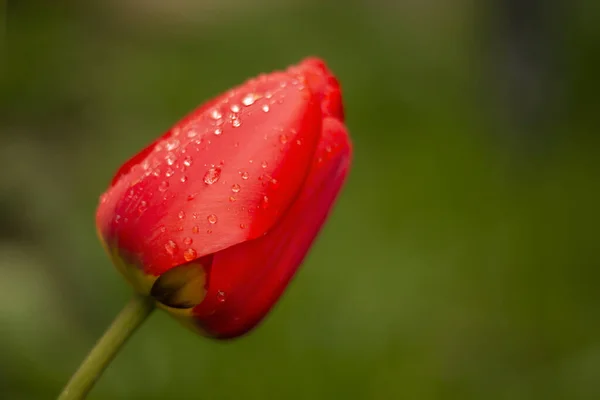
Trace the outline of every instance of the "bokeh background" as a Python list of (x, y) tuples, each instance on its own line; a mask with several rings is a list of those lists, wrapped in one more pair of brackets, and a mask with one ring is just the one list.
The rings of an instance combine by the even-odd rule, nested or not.
[(130, 290), (113, 269), (96, 238), (94, 215), (99, 197), (120, 164), (201, 102), (251, 76), (295, 63), (307, 55), (323, 56), (343, 84), (348, 124), (356, 147), (352, 174), (332, 217), (290, 289), (266, 321), (248, 337), (225, 344), (196, 337), (160, 311), (146, 323), (111, 366), (90, 395), (94, 399), (600, 399), (600, 249), (598, 236), (600, 193), (598, 72), (600, 68), (600, 8), (595, 0), (496, 0), (492, 1), (442, 0), (211, 0), (3, 1), (2, 6), (0, 147), (0, 399), (54, 399), (80, 361), (130, 296)]

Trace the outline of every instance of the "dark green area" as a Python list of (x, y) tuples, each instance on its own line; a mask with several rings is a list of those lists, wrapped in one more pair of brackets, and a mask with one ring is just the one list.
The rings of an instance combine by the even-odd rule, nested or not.
[(163, 313), (155, 314), (120, 354), (89, 397), (99, 399), (600, 399), (600, 266), (598, 225), (600, 221), (598, 90), (600, 18), (596, 1), (575, 0), (556, 26), (566, 33), (560, 45), (561, 90), (540, 122), (521, 131), (499, 117), (495, 88), (505, 85), (489, 72), (498, 51), (491, 47), (497, 15), (492, 9), (475, 9), (469, 1), (280, 2), (264, 0), (252, 2), (230, 1), (176, 1), (159, 7), (133, 1), (87, 2), (12, 2), (7, 9), (0, 108), (0, 387), (1, 399), (53, 399), (95, 341), (130, 297), (130, 290), (110, 264), (95, 235), (94, 216), (98, 198), (119, 165), (204, 100), (256, 74), (284, 67), (312, 54), (324, 58), (343, 84), (348, 126), (354, 139), (355, 161), (349, 182), (328, 224), (290, 289), (262, 326), (244, 339), (220, 344), (194, 335)]

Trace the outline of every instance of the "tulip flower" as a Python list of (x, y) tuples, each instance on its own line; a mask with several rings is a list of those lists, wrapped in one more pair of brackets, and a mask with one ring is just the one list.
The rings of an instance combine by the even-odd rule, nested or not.
[(326, 220), (346, 178), (351, 160), (351, 145), (345, 125), (340, 86), (322, 60), (308, 59), (296, 66), (252, 79), (200, 106), (128, 161), (119, 169), (101, 198), (96, 217), (97, 228), (102, 242), (116, 267), (137, 293), (136, 299), (115, 321), (128, 334), (112, 334), (110, 329), (88, 358), (90, 367), (80, 369), (63, 393), (62, 399), (81, 397), (69, 393), (84, 394), (124, 341), (157, 304), (199, 334), (219, 339), (233, 338), (247, 333), (261, 321), (278, 300), (295, 274)]
[(97, 214), (97, 224), (100, 235), (114, 262), (125, 277), (140, 294), (153, 296), (160, 306), (202, 334), (218, 338), (236, 337), (253, 328), (267, 313), (278, 299), (297, 270), (322, 226), (348, 173), (351, 149), (345, 126), (339, 84), (321, 60), (309, 59), (283, 72), (277, 72), (252, 79), (196, 109), (120, 168), (102, 199)]

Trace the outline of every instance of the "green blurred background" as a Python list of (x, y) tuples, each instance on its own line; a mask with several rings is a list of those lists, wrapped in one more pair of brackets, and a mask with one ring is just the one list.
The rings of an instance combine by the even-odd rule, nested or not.
[(355, 144), (355, 160), (349, 182), (323, 233), (284, 298), (257, 331), (239, 340), (221, 343), (194, 336), (162, 312), (155, 313), (120, 354), (92, 392), (90, 399), (600, 399), (600, 277), (598, 232), (600, 191), (598, 72), (600, 68), (600, 10), (596, 0), (551, 1), (325, 0), (2, 1), (2, 76), (0, 116), (0, 399), (53, 399), (96, 340), (130, 296), (130, 290), (110, 264), (97, 239), (93, 220), (98, 198), (121, 163), (201, 102), (257, 73), (283, 68), (308, 55), (323, 56), (343, 84), (348, 124)]

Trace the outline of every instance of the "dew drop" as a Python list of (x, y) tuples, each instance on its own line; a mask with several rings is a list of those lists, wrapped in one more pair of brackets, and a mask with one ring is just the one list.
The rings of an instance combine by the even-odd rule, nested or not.
[(245, 229), (246, 225), (244, 224), (240, 224), (240, 228), (243, 229)]
[(264, 209), (268, 208), (269, 199), (268, 196), (264, 196), (262, 200), (262, 206)]
[(175, 163), (176, 159), (176, 156), (172, 153), (168, 153), (165, 158), (166, 161), (169, 166), (171, 166)]
[(217, 222), (217, 216), (215, 214), (211, 214), (207, 217), (207, 221), (211, 224), (216, 224)]
[(147, 210), (148, 206), (146, 201), (142, 200), (139, 205), (138, 208), (139, 213), (142, 213)]
[(232, 125), (233, 127), (237, 127), (241, 126), (241, 124), (240, 120), (236, 118), (232, 120)]
[(186, 237), (183, 239), (183, 243), (188, 246), (192, 244), (193, 243), (193, 239), (189, 237)]
[(286, 135), (285, 134), (281, 134), (279, 137), (279, 139), (280, 143), (284, 144), (287, 143), (288, 139)]
[(211, 118), (217, 120), (222, 118), (222, 116), (221, 112), (217, 109), (213, 109), (210, 114)]
[(210, 230), (209, 228), (207, 231), (207, 234), (211, 234), (212, 232), (211, 228)]
[(187, 261), (191, 261), (195, 259), (197, 255), (197, 251), (191, 248), (189, 248), (184, 251), (184, 259)]
[(196, 130), (192, 129), (188, 131), (187, 136), (190, 138), (196, 137), (198, 133), (197, 132)]
[(165, 244), (165, 249), (168, 254), (172, 255), (176, 253), (177, 251), (177, 245), (174, 241), (170, 240)]
[(169, 151), (176, 149), (180, 144), (179, 140), (175, 139), (171, 141), (169, 141), (166, 145), (166, 149)]
[(192, 233), (197, 234), (199, 233), (199, 227), (196, 225), (192, 227)]
[(264, 161), (261, 163), (261, 167), (264, 169), (267, 168), (268, 164), (266, 161)]
[(186, 158), (185, 156), (185, 160), (184, 158), (183, 164), (187, 167), (191, 166), (192, 162), (192, 160), (191, 156), (187, 156)]
[[(187, 175), (186, 177), (185, 175), (181, 177), (180, 180), (182, 183), (186, 182), (188, 178), (187, 179)], [(188, 200), (192, 200), (189, 197), (188, 195)], [(193, 199), (193, 196), (192, 197)]]
[(245, 180), (246, 180), (250, 177), (249, 176), (248, 172), (244, 172), (246, 171), (242, 172), (241, 173), (241, 178)]
[(235, 104), (231, 106), (230, 109), (232, 112), (237, 113), (241, 110), (240, 109), (239, 105)]
[(241, 188), (239, 184), (236, 184), (232, 185), (232, 189), (231, 187), (232, 192), (237, 193), (241, 190)]
[(157, 177), (160, 176), (161, 172), (159, 168), (156, 168), (152, 173), (153, 175)]
[(268, 104), (264, 104), (262, 107), (262, 111), (266, 113), (269, 112), (270, 108)]
[(168, 168), (166, 172), (165, 171), (165, 176), (168, 178), (172, 176), (175, 172), (172, 168)]
[(224, 291), (218, 290), (216, 296), (218, 302), (222, 303), (226, 301), (226, 294)]
[(248, 94), (243, 98), (242, 102), (244, 106), (248, 106), (252, 105), (255, 101), (255, 97), (254, 94), (250, 94), (252, 93)]
[(230, 196), (229, 199), (230, 202), (235, 202), (236, 199), (234, 198), (236, 197)]
[(214, 131), (214, 133), (217, 137), (218, 136), (222, 134), (222, 129), (218, 128), (217, 127)]
[(163, 192), (167, 190), (169, 186), (169, 183), (166, 181), (162, 181), (159, 185), (158, 190), (159, 188), (159, 191)]
[(160, 232), (164, 233), (166, 232), (166, 228), (163, 224), (163, 226), (159, 226), (161, 227), (159, 228)]
[(205, 174), (203, 179), (205, 184), (210, 185), (214, 184), (215, 183), (219, 180), (221, 172), (221, 168), (210, 168)]
[(184, 219), (186, 215), (184, 211), (180, 211), (178, 214), (178, 218), (180, 219)]

